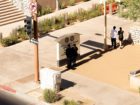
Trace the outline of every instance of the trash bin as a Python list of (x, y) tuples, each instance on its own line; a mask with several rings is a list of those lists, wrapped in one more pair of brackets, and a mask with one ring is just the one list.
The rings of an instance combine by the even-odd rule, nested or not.
[(49, 89), (57, 91), (57, 92), (60, 91), (61, 81), (61, 75), (60, 71), (53, 70), (49, 68), (44, 68), (40, 70), (40, 87), (43, 89)]

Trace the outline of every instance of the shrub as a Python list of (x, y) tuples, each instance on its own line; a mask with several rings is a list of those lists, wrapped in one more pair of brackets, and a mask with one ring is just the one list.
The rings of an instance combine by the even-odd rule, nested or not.
[(79, 9), (78, 12), (78, 20), (81, 21), (85, 20), (87, 15), (87, 11), (86, 11), (83, 9)]
[(6, 37), (1, 40), (1, 42), (2, 46), (6, 47), (12, 45), (16, 44), (16, 43), (20, 42), (17, 37), (13, 36), (8, 36), (10, 37)]
[(39, 21), (38, 28), (39, 28), (39, 32), (44, 33), (46, 33), (47, 29), (46, 26), (47, 28), (47, 26), (45, 22), (47, 21), (44, 20), (40, 22)]
[(69, 0), (68, 3), (68, 5), (73, 6), (75, 5), (75, 0)]
[(64, 100), (63, 105), (79, 105), (81, 104), (73, 100), (69, 101), (70, 100)]
[(10, 34), (10, 36), (6, 37), (1, 40), (1, 45), (5, 47), (15, 44), (19, 42), (20, 42), (18, 37), (17, 34), (18, 33), (17, 30), (19, 29), (14, 29)]
[(40, 7), (38, 11), (38, 16), (41, 16), (47, 14), (54, 12), (53, 11), (51, 7)]
[(50, 19), (46, 19), (46, 24), (51, 27), (53, 25), (54, 21), (54, 19), (52, 18)]
[(53, 26), (51, 27), (56, 30), (59, 29), (66, 27), (65, 26), (65, 17), (63, 16), (57, 16), (59, 17), (55, 17)]
[(66, 20), (68, 25), (70, 24), (74, 24), (73, 23), (78, 20), (77, 19), (78, 17), (76, 11), (75, 13), (68, 14), (67, 20)]
[(62, 9), (66, 8), (67, 7), (66, 2), (62, 1), (59, 0), (59, 8)]
[(52, 8), (50, 7), (46, 7), (46, 13), (48, 14), (53, 12)]
[(44, 90), (44, 98), (46, 102), (53, 103), (57, 101), (58, 100), (58, 96), (56, 92), (57, 91), (53, 91), (51, 90), (48, 89)]
[(94, 5), (88, 12), (88, 14), (86, 18), (90, 19), (91, 18), (95, 18), (93, 17), (100, 16), (102, 14), (101, 5)]
[(18, 38), (22, 40), (22, 41), (25, 40), (29, 39), (29, 37), (26, 33), (24, 29), (25, 28), (19, 28), (17, 31), (18, 35), (17, 33)]

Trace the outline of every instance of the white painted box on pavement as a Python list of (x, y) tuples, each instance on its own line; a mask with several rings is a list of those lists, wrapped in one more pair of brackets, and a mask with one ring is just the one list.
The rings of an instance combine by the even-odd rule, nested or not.
[(50, 89), (58, 91), (60, 90), (61, 80), (61, 75), (60, 71), (53, 70), (49, 68), (44, 68), (40, 70), (40, 85), (42, 89)]

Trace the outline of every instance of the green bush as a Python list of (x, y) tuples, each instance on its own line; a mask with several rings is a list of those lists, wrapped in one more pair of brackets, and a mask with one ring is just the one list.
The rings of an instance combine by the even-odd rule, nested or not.
[(53, 11), (51, 7), (40, 7), (38, 11), (38, 16), (41, 16), (47, 14), (54, 12)]
[(52, 18), (50, 19), (46, 19), (45, 23), (49, 26), (51, 27), (54, 23), (54, 19)]
[(73, 6), (74, 6), (76, 1), (74, 0), (69, 0), (68, 3), (68, 5)]
[(66, 8), (67, 6), (66, 2), (61, 1), (59, 0), (59, 8), (62, 9)]
[(19, 39), (23, 41), (24, 40), (30, 39), (29, 38), (29, 37), (26, 33), (24, 28), (19, 28), (17, 31), (18, 34), (17, 35)]
[(87, 11), (86, 11), (83, 9), (79, 9), (78, 12), (78, 16), (77, 14), (78, 18), (79, 21), (84, 21), (85, 20), (87, 15)]
[(78, 16), (77, 18), (77, 12), (69, 14), (68, 15), (67, 20), (66, 20), (68, 25), (71, 24), (72, 24), (77, 21)]
[(88, 17), (89, 19), (92, 18), (102, 15), (101, 5), (94, 5), (88, 12)]
[(1, 42), (2, 46), (6, 47), (12, 45), (16, 44), (16, 43), (20, 42), (17, 37), (13, 36), (8, 36), (10, 37), (6, 37), (1, 40)]
[(61, 16), (55, 17), (53, 26), (51, 27), (56, 30), (59, 29), (66, 27), (65, 26), (65, 17), (60, 15)]
[(70, 100), (64, 100), (63, 105), (81, 105), (79, 103), (73, 100), (69, 101)]
[(57, 101), (58, 100), (58, 96), (56, 92), (57, 91), (53, 91), (51, 90), (48, 89), (44, 90), (44, 98), (46, 102), (53, 103)]
[(45, 23), (46, 21), (45, 20), (40, 22), (39, 22), (38, 26), (39, 32), (44, 33), (46, 33), (47, 29), (46, 26), (47, 28), (47, 24)]

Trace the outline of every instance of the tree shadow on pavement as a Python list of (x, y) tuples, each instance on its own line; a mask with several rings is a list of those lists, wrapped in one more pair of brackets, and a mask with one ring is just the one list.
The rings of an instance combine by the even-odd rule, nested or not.
[(60, 90), (64, 90), (74, 86), (75, 85), (77, 84), (73, 82), (65, 79), (62, 79), (61, 82)]

